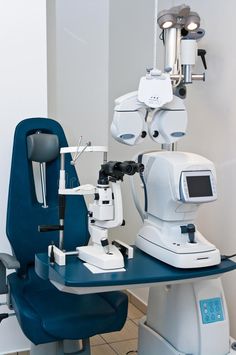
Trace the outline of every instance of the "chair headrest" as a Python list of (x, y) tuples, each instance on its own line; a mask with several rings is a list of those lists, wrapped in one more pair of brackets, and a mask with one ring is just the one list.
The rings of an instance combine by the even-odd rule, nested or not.
[(50, 134), (46, 133), (36, 132), (36, 133), (29, 135), (27, 139), (28, 159), (32, 161), (41, 163), (46, 162), (44, 163), (49, 162), (55, 159), (56, 159), (59, 154), (59, 143), (58, 136), (54, 134)]

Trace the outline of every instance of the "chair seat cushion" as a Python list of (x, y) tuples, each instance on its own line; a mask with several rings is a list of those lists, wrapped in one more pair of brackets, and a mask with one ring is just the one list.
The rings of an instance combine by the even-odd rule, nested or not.
[(54, 287), (48, 280), (39, 279), (32, 266), (29, 271), (26, 279), (22, 278), (15, 273), (10, 274), (8, 277), (11, 295), (11, 302), (21, 327), (26, 336), (35, 344), (40, 344), (65, 339), (81, 339), (90, 337), (97, 334), (121, 330), (126, 320), (128, 302), (127, 297), (124, 293), (116, 291), (112, 292), (83, 295), (78, 295), (61, 292)]

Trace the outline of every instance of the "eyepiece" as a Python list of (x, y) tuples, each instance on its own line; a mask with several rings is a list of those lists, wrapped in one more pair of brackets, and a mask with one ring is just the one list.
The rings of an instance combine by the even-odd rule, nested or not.
[(108, 182), (108, 176), (116, 181), (119, 180), (123, 180), (123, 176), (126, 175), (133, 175), (136, 173), (142, 173), (144, 170), (144, 165), (140, 163), (136, 163), (135, 161), (126, 161), (122, 162), (114, 161), (110, 161), (104, 164), (103, 164), (99, 173), (99, 178), (98, 183), (101, 184), (107, 184)]
[(120, 163), (119, 164), (119, 170), (123, 173), (127, 175), (133, 175), (138, 172), (142, 172), (144, 169), (144, 165), (139, 163), (137, 163), (133, 161), (125, 161)]

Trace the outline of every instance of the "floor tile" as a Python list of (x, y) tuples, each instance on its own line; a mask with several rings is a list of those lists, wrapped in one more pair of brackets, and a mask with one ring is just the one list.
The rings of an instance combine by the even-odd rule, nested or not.
[(128, 318), (133, 319), (140, 319), (144, 314), (137, 308), (133, 305), (134, 304), (129, 303), (128, 310)]
[(90, 342), (91, 346), (102, 345), (100, 344), (105, 344), (105, 341), (101, 336), (97, 335), (95, 336), (94, 336), (90, 338)]
[(102, 334), (103, 340), (104, 338), (107, 343), (109, 343), (121, 341), (135, 339), (138, 337), (138, 327), (130, 320), (128, 320), (122, 330), (118, 332), (114, 332), (105, 334)]
[(94, 346), (91, 348), (91, 355), (117, 355), (117, 354), (107, 343), (106, 345), (102, 345)]
[(137, 308), (143, 313), (146, 314), (147, 310), (147, 304), (146, 304), (138, 298), (137, 299), (135, 295), (131, 293), (130, 296), (130, 303), (134, 305)]
[(135, 352), (133, 352), (129, 355), (134, 354), (136, 354), (137, 349), (138, 345), (138, 340), (136, 339), (134, 340), (123, 341), (115, 343), (111, 343), (110, 346), (115, 350), (117, 354), (122, 355), (126, 354), (128, 352), (133, 350)]
[(132, 319), (133, 322), (138, 326), (139, 326), (139, 319)]

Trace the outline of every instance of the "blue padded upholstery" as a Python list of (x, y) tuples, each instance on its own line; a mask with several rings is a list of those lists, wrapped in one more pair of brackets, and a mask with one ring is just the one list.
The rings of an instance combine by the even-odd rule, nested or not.
[[(38, 232), (38, 225), (47, 225), (58, 224), (58, 187), (60, 162), (59, 157), (54, 161), (47, 163), (46, 175), (47, 187), (47, 198), (48, 208), (42, 208), (42, 204), (37, 201), (34, 185), (32, 162), (28, 160), (27, 143), (27, 136), (38, 131), (45, 133), (56, 134), (59, 139), (59, 146), (64, 147), (68, 145), (62, 128), (56, 121), (49, 119), (35, 118), (21, 121), (16, 127), (13, 146), (12, 160), (9, 189), (7, 216), (6, 232), (15, 256), (20, 263), (21, 267), (19, 271), (22, 275), (26, 272), (27, 266), (34, 263), (34, 254), (46, 251), (48, 246), (52, 240), (57, 244), (58, 242), (58, 232), (52, 232), (42, 233)], [(87, 244), (89, 236), (87, 225), (87, 211), (83, 196), (67, 196), (66, 201), (65, 230), (65, 249), (72, 250), (77, 246)], [(71, 187), (78, 186), (79, 183), (75, 169), (70, 163), (70, 155), (66, 153), (66, 169), (68, 173), (67, 185)]]
[(37, 276), (32, 268), (29, 268), (27, 279), (22, 279), (15, 273), (11, 274), (8, 278), (11, 294), (11, 301), (22, 329), (24, 333), (33, 343), (38, 344), (67, 339), (83, 339), (98, 334), (120, 330), (123, 326), (126, 319), (127, 311), (127, 296), (121, 292), (112, 292), (84, 295), (77, 295), (60, 292), (47, 280), (42, 280)]
[[(58, 232), (38, 233), (38, 225), (58, 224), (58, 198), (59, 158), (47, 164), (46, 172), (47, 190), (47, 200), (48, 208), (43, 208), (37, 200), (35, 191), (32, 164), (27, 157), (27, 136), (38, 131), (58, 135), (60, 147), (67, 146), (67, 142), (62, 128), (55, 120), (40, 118), (32, 118), (20, 122), (15, 130), (9, 191), (7, 218), (7, 234), (14, 254), (21, 264), (20, 270), (8, 276), (8, 280), (11, 293), (11, 301), (21, 327), (26, 336), (35, 344), (40, 344), (65, 339), (84, 339), (96, 334), (120, 330), (123, 326), (127, 315), (127, 296), (121, 292), (112, 292), (79, 296), (58, 291), (49, 281), (40, 279), (34, 271), (34, 257), (36, 253), (45, 252), (52, 239), (57, 245), (58, 241)], [(87, 223), (87, 211), (83, 196), (66, 196), (65, 230), (65, 249), (72, 250), (79, 245), (86, 245), (89, 238)], [(67, 153), (66, 158), (66, 169), (68, 173), (67, 186), (73, 187), (79, 184), (75, 169), (70, 163), (71, 158)]]

